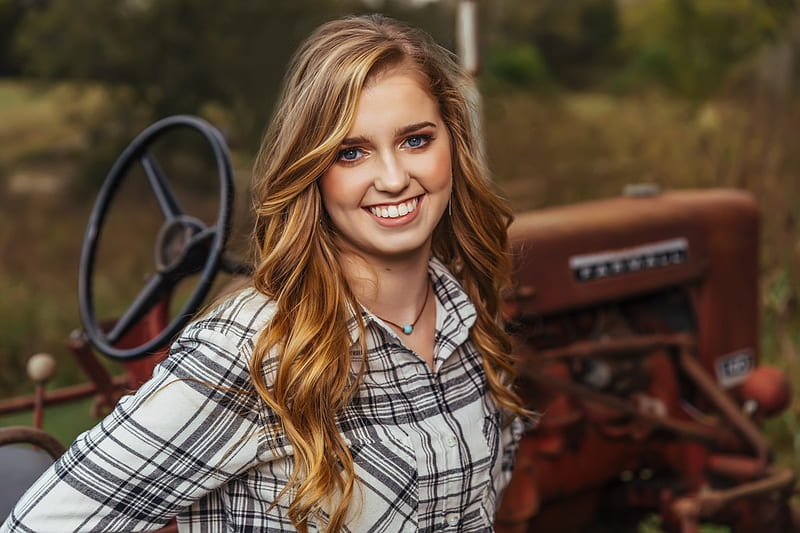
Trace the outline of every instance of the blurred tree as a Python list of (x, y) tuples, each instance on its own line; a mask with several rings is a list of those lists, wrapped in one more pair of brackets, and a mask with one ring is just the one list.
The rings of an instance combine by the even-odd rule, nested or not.
[(682, 95), (698, 99), (705, 98), (717, 90), (735, 68), (752, 57), (766, 45), (770, 45), (784, 29), (790, 14), (797, 9), (795, 0), (706, 0), (699, 2), (692, 0), (649, 0), (631, 3), (624, 11), (624, 29), (621, 48), (629, 59), (621, 77), (622, 87), (635, 87), (642, 84), (655, 83), (666, 87)]
[(522, 44), (535, 48), (545, 64), (547, 70), (562, 85), (573, 88), (585, 88), (597, 82), (617, 61), (616, 48), (620, 29), (617, 0), (572, 0), (568, 2), (557, 0), (497, 0), (497, 4), (485, 5), (485, 18), (491, 27), (492, 36), (488, 44), (490, 56), (495, 48), (515, 47)]
[(357, 13), (365, 13), (377, 11), (391, 17), (403, 20), (430, 33), (439, 44), (451, 50), (455, 51), (455, 2), (451, 0), (441, 0), (420, 5), (413, 5), (403, 0), (374, 0), (361, 3), (352, 12)]
[[(117, 104), (98, 120), (95, 131), (91, 135), (93, 166), (86, 174), (94, 174), (94, 181), (102, 177), (101, 170), (109, 167), (111, 154), (115, 154), (132, 135), (153, 120), (170, 114), (185, 113), (204, 115), (226, 132), (230, 143), (252, 152), (257, 146), (269, 115), (290, 55), (302, 38), (321, 22), (344, 14), (371, 11), (358, 0), (232, 0), (223, 4), (215, 0), (52, 0), (46, 4), (28, 10), (18, 32), (15, 48), (23, 58), (25, 75), (47, 79), (66, 79), (101, 84), (109, 90)], [(432, 4), (417, 9), (398, 1), (386, 1), (380, 10), (428, 29), (446, 44), (453, 42), (452, 15), (447, 5)]]
[(638, 88), (649, 84), (660, 86), (680, 95), (700, 99), (712, 93), (739, 67), (785, 32), (798, 8), (797, 0), (572, 0), (493, 0), (483, 3), (482, 17), (489, 26), (486, 39), (487, 56), (491, 58), (497, 52), (524, 46), (534, 47), (558, 85), (571, 89), (604, 89), (609, 87), (609, 80), (615, 80), (620, 88)]
[(0, 0), (0, 76), (4, 77), (18, 75), (20, 71), (20, 67), (19, 62), (12, 49), (13, 39), (17, 27), (22, 19), (27, 3), (23, 0)]
[(491, 51), (488, 57), (482, 87), (491, 92), (504, 89), (509, 86), (526, 89), (532, 89), (541, 94), (549, 92), (554, 89), (553, 79), (539, 51), (535, 46), (526, 43), (495, 48)]
[(55, 0), (43, 9), (31, 9), (18, 33), (17, 48), (26, 59), (25, 72), (30, 75), (53, 79), (67, 79), (104, 83), (132, 94), (125, 103), (147, 107), (147, 120), (173, 113), (198, 113), (205, 104), (218, 102), (236, 116), (236, 129), (241, 137), (252, 143), (268, 114), (289, 54), (310, 28), (335, 13), (333, 0), (241, 0), (221, 3), (211, 0)]

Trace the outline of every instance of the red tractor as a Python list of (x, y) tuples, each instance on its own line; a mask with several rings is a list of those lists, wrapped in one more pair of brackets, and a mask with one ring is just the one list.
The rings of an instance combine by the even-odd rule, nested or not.
[(538, 425), (523, 437), (514, 475), (498, 515), (498, 532), (598, 531), (603, 523), (609, 531), (624, 531), (647, 513), (657, 513), (667, 531), (697, 532), (702, 522), (728, 525), (736, 532), (796, 532), (788, 502), (795, 488), (793, 471), (773, 465), (773, 450), (759, 428), (763, 420), (786, 409), (792, 392), (780, 370), (759, 364), (759, 212), (751, 195), (734, 189), (661, 193), (648, 187), (630, 187), (626, 196), (520, 214), (511, 229), (515, 263), (514, 288), (507, 300), (507, 315), (512, 325), (521, 375), (518, 386), (529, 407), (542, 413)]
[[(787, 408), (791, 394), (787, 379), (775, 368), (759, 365), (758, 210), (752, 198), (742, 191), (718, 190), (661, 193), (646, 187), (634, 187), (623, 197), (519, 214), (510, 231), (515, 267), (513, 286), (504, 303), (519, 362), (518, 390), (541, 419), (522, 438), (513, 479), (505, 493), (496, 524), (497, 532), (635, 531), (643, 517), (658, 517), (665, 531), (697, 532), (704, 523), (729, 525), (734, 533), (798, 531), (788, 502), (796, 489), (793, 471), (774, 465), (772, 448), (759, 428), (765, 419)], [(166, 352), (167, 343), (207, 298), (218, 270), (246, 277), (247, 266), (224, 255), (231, 215), (232, 172), (224, 141), (217, 130), (197, 118), (182, 116), (167, 118), (148, 128), (124, 151), (101, 190), (86, 233), (81, 260), (79, 294), (84, 329), (70, 336), (69, 347), (91, 382), (45, 394), (39, 385), (36, 396), (0, 401), (0, 413), (33, 408), (39, 415), (44, 405), (93, 395), (98, 413), (110, 409), (122, 394), (139, 386)], [(97, 246), (109, 207), (122, 182), (135, 165), (146, 178), (165, 218), (155, 243), (155, 271), (128, 308), (114, 321), (97, 320), (92, 289)], [(210, 225), (184, 212), (150, 147), (167, 132), (188, 127), (197, 130), (210, 147), (219, 179), (220, 206), (216, 221)], [(34, 428), (0, 428), (0, 443), (31, 440), (52, 456), (62, 452), (60, 444)], [(175, 285), (186, 276), (200, 278), (176, 314), (169, 311)], [(127, 375), (113, 377), (95, 356), (95, 349), (124, 363)], [(0, 468), (9, 468), (10, 460), (0, 453)]]

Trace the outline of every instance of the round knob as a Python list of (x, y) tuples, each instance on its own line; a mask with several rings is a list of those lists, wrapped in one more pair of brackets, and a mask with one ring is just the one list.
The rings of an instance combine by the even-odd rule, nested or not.
[(48, 381), (54, 375), (56, 367), (56, 362), (54, 357), (47, 353), (37, 353), (29, 358), (27, 365), (27, 372), (29, 376), (34, 382), (41, 383)]
[(752, 370), (741, 386), (741, 397), (745, 406), (755, 402), (757, 411), (768, 417), (775, 416), (790, 406), (792, 393), (791, 385), (787, 376), (782, 370), (772, 366), (762, 365)]

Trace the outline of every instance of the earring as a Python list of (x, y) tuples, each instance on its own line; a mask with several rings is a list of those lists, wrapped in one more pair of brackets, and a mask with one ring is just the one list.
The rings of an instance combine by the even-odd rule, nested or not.
[(449, 217), (452, 217), (452, 202), (454, 189), (453, 184), (454, 177), (453, 174), (453, 170), (451, 167), (450, 181), (450, 185), (451, 189), (449, 198), (448, 199), (448, 206), (447, 208)]

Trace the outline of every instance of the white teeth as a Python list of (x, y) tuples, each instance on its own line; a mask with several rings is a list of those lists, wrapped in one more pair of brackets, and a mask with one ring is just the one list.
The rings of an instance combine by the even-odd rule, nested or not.
[(399, 204), (386, 206), (379, 206), (371, 207), (370, 210), (375, 216), (382, 218), (395, 218), (406, 215), (411, 212), (415, 211), (418, 202), (417, 197), (408, 201)]

